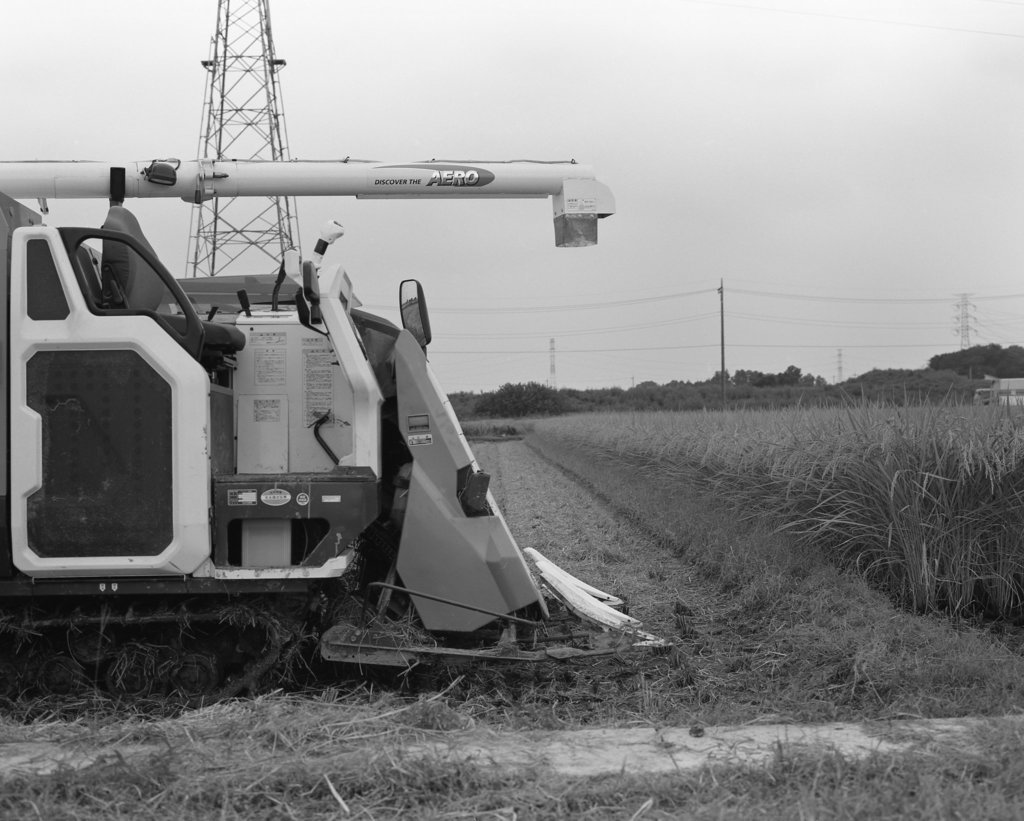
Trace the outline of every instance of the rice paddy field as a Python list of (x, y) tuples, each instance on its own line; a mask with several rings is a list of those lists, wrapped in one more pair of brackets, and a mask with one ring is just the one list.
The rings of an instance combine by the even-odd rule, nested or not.
[[(649, 631), (673, 640), (672, 652), (526, 670), (490, 670), (387, 681), (353, 674), (302, 692), (278, 691), (190, 710), (91, 699), (0, 703), (0, 818), (61, 819), (585, 819), (764, 818), (847, 819), (1024, 818), (1024, 663), (1021, 633), (1021, 418), (998, 409), (858, 407), (836, 411), (801, 409), (779, 413), (595, 415), (465, 426), (515, 537), (584, 579), (622, 596)], [(614, 753), (618, 733), (679, 728), (694, 739), (719, 727), (826, 726), (850, 722), (877, 735), (910, 743), (910, 749), (851, 756), (836, 748), (780, 742), (757, 764), (724, 760), (670, 773), (621, 769), (590, 776), (557, 767), (543, 744), (582, 732), (601, 731)], [(974, 717), (973, 729), (957, 743), (931, 735), (917, 721)], [(497, 753), (510, 744), (532, 744), (532, 757), (512, 767)], [(496, 751), (471, 761), (444, 753), (470, 746)]]
[(695, 482), (743, 515), (767, 516), (772, 523), (842, 566), (860, 572), (907, 607), (924, 612), (943, 610), (955, 616), (976, 615), (1012, 620), (1020, 619), (1024, 605), (1024, 413), (1013, 407), (938, 406), (908, 407), (859, 406), (841, 410), (813, 408), (765, 412), (603, 415), (545, 421), (538, 430), (566, 446), (621, 460), (640, 472), (659, 474), (665, 482)]

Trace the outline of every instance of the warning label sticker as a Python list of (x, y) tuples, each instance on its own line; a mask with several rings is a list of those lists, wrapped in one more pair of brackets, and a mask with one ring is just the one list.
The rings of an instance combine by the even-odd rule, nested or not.
[(311, 425), (333, 408), (335, 360), (334, 354), (330, 347), (321, 339), (303, 339), (302, 359), (303, 363), (303, 415), (306, 426)]
[(287, 381), (286, 335), (278, 330), (273, 332), (252, 332), (249, 337), (249, 342), (253, 349), (254, 373), (255, 384), (263, 386), (285, 385)]
[(282, 331), (252, 331), (249, 336), (249, 344), (253, 346), (267, 345), (280, 346), (285, 345), (286, 339), (286, 334)]
[(268, 347), (264, 349), (257, 349), (254, 353), (254, 378), (255, 384), (263, 386), (278, 386), (287, 384), (287, 367), (285, 349)]

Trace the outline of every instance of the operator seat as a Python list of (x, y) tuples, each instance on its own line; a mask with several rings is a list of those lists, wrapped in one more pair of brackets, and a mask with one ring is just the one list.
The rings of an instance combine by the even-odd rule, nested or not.
[[(109, 308), (127, 308), (133, 310), (157, 312), (162, 305), (168, 305), (175, 301), (169, 290), (145, 261), (124, 243), (104, 239), (102, 246), (101, 280), (102, 306)], [(208, 367), (218, 362), (226, 355), (233, 354), (243, 349), (246, 341), (244, 334), (232, 325), (201, 320), (204, 332), (204, 338), (200, 361)], [(136, 216), (122, 206), (111, 206), (101, 228), (128, 234), (156, 258), (156, 253), (145, 237)], [(176, 331), (184, 335), (186, 323), (186, 316), (161, 311), (161, 318)]]
[[(102, 244), (101, 285), (103, 302), (108, 307), (157, 312), (161, 304), (169, 301), (170, 296), (164, 284), (141, 258), (127, 245), (121, 242), (105, 239)], [(111, 206), (102, 229), (128, 234), (155, 257), (156, 253), (143, 234), (137, 218), (123, 206)]]

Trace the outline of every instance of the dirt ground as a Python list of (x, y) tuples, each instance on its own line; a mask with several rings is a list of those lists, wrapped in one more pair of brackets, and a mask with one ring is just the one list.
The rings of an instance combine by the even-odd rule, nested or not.
[[(863, 758), (874, 754), (913, 753), (949, 756), (954, 749), (969, 752), (976, 737), (989, 731), (996, 722), (1024, 727), (1024, 716), (1001, 719), (940, 719), (892, 722), (836, 723), (821, 725), (758, 725), (700, 728), (604, 728), (552, 731), (501, 731), (485, 730), (434, 732), (410, 742), (392, 742), (388, 751), (378, 746), (375, 754), (387, 754), (406, 763), (420, 759), (493, 766), (508, 772), (542, 769), (572, 778), (621, 774), (648, 775), (693, 771), (708, 765), (763, 765), (774, 759), (782, 750), (840, 754), (847, 759)], [(160, 756), (162, 745), (121, 742), (95, 744), (82, 737), (71, 741), (0, 742), (0, 777), (19, 775), (48, 775), (63, 769), (78, 769), (121, 761), (140, 762)], [(361, 758), (348, 750), (337, 749), (304, 756), (306, 763), (317, 767), (344, 766), (345, 761)], [(194, 750), (210, 762), (231, 759), (231, 747), (206, 740)], [(276, 757), (281, 764), (295, 760), (294, 752), (282, 750)], [(264, 767), (274, 767), (274, 755), (262, 762)]]
[(473, 445), (482, 468), (492, 474), (492, 490), (512, 532), (521, 548), (534, 548), (586, 582), (628, 600), (630, 615), (642, 620), (647, 631), (669, 638), (679, 630), (680, 612), (685, 611), (690, 620), (714, 607), (714, 601), (685, 564), (673, 558), (667, 548), (616, 512), (574, 478), (545, 459), (520, 440), (500, 443), (484, 442)]
[[(776, 754), (781, 744), (836, 750), (852, 757), (904, 749), (925, 750), (947, 743), (967, 744), (983, 722), (1000, 719), (885, 722), (834, 722), (801, 727), (767, 714), (751, 724), (716, 727), (682, 723), (677, 726), (582, 727), (560, 730), (475, 728), (432, 732), (396, 742), (395, 753), (405, 759), (421, 756), (498, 764), (509, 768), (536, 767), (539, 761), (557, 772), (574, 775), (626, 772), (671, 772), (699, 767), (708, 762), (758, 762)], [(631, 614), (643, 620), (646, 630), (673, 639), (685, 632), (691, 650), (694, 636), (713, 633), (718, 605), (671, 551), (612, 510), (585, 487), (519, 441), (476, 444), (475, 449), (482, 467), (492, 474), (492, 488), (510, 526), (522, 547), (533, 547), (587, 581), (621, 595), (629, 601)], [(154, 754), (151, 746), (127, 741), (94, 743), (87, 734), (55, 730), (50, 738), (45, 731), (10, 740), (0, 737), (0, 777), (18, 773), (47, 773), (62, 767), (77, 769), (117, 758), (137, 758)], [(213, 758), (233, 755), (230, 747), (220, 750), (215, 742), (197, 740)], [(660, 697), (672, 699), (670, 690)]]

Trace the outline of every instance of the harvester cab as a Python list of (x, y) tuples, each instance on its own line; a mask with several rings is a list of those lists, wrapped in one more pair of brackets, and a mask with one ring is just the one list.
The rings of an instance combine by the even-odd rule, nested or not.
[[(430, 327), (423, 288), (411, 279), (399, 291), (403, 329), (362, 310), (342, 267), (322, 262), (328, 246), (344, 232), (336, 222), (326, 227), (309, 262), (289, 254), (278, 275), (176, 279), (160, 261), (131, 211), (115, 203), (101, 228), (55, 228), (7, 194), (0, 194), (0, 258), (10, 294), (4, 310), (8, 396), (0, 409), (9, 444), (2, 490), (8, 512), (0, 546), (0, 621), (15, 640), (0, 643), (0, 696), (29, 685), (61, 693), (90, 682), (123, 694), (175, 691), (197, 699), (240, 693), (309, 644), (327, 661), (403, 667), (439, 658), (452, 662), (559, 659), (662, 644), (616, 608), (615, 598), (589, 587), (531, 551), (532, 571), (503, 519), (444, 392), (425, 361)], [(100, 169), (89, 163), (0, 164), (0, 190), (19, 197), (106, 196), (116, 180), (118, 197), (180, 195), (192, 201), (219, 195), (327, 193), (418, 196), (462, 173), (460, 189), (473, 196), (465, 168), (426, 163), (374, 166), (353, 182), (351, 163), (332, 177), (330, 164), (201, 162)], [(596, 219), (615, 210), (606, 190), (575, 167), (473, 166), (474, 184), (494, 183), (487, 195), (554, 197), (557, 241), (570, 245), (596, 241)], [(396, 617), (418, 633), (387, 629)], [(554, 617), (542, 586), (560, 602)]]

